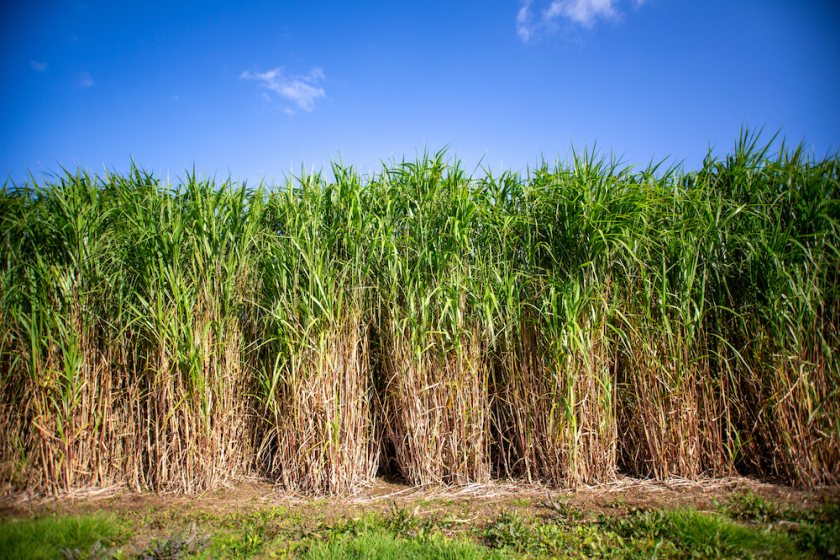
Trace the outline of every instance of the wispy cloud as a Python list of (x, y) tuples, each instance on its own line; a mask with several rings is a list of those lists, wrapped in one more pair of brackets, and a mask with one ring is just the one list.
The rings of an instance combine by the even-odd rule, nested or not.
[(560, 17), (564, 17), (573, 22), (591, 28), (598, 19), (613, 19), (616, 15), (616, 4), (615, 0), (554, 0), (544, 12), (544, 18), (548, 21), (552, 21)]
[[(312, 69), (305, 75), (287, 75), (283, 68), (279, 67), (263, 72), (244, 71), (240, 76), (241, 79), (254, 80), (262, 87), (289, 102), (301, 110), (311, 112), (314, 108), (317, 100), (326, 97), (325, 89), (319, 85), (324, 81), (325, 77), (323, 70), (317, 67)], [(283, 111), (289, 114), (293, 114), (295, 110), (286, 106)]]
[(77, 74), (76, 79), (77, 86), (83, 89), (87, 89), (92, 87), (96, 84), (90, 73), (84, 71)]
[(621, 4), (631, 4), (637, 8), (643, 5), (647, 0), (553, 0), (538, 7), (534, 7), (534, 0), (521, 0), (516, 22), (517, 33), (522, 41), (527, 42), (537, 34), (543, 32), (554, 29), (558, 22), (565, 22), (569, 25), (587, 28), (592, 28), (601, 20), (614, 20), (621, 16)]
[(520, 8), (517, 14), (517, 33), (522, 41), (527, 42), (531, 37), (533, 30), (533, 21), (531, 10), (532, 0), (522, 0)]
[(30, 67), (37, 72), (43, 72), (47, 71), (48, 67), (48, 63), (43, 61), (31, 60), (29, 62)]

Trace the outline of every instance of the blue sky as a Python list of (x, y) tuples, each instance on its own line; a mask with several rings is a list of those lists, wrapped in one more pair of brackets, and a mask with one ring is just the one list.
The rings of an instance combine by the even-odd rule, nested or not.
[(16, 178), (66, 167), (125, 170), (132, 156), (142, 167), (173, 179), (194, 166), (199, 172), (242, 180), (276, 180), (305, 166), (319, 168), (338, 158), (365, 171), (376, 170), (380, 162), (446, 146), (471, 170), (480, 162), (488, 168), (522, 170), (540, 159), (567, 159), (572, 146), (611, 150), (633, 165), (666, 157), (696, 167), (711, 144), (718, 152), (730, 149), (743, 125), (781, 131), (792, 142), (802, 141), (819, 156), (840, 148), (840, 6), (834, 1), (754, 0), (466, 0), (402, 2), (155, 2), (72, 1), (3, 3), (0, 15), (0, 176)]

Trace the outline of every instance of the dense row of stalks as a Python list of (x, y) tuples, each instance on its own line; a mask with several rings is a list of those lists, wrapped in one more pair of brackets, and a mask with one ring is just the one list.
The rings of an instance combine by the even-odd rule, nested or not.
[(522, 177), (509, 173), (471, 178), (441, 154), (389, 166), (366, 180), (340, 165), (269, 190), (189, 177), (172, 187), (135, 168), (127, 175), (66, 173), (44, 184), (6, 185), (0, 194), (0, 480), (4, 492), (58, 492), (88, 486), (126, 485), (140, 489), (198, 491), (248, 473), (266, 477), (296, 491), (348, 493), (386, 470), (413, 484), (470, 482), (510, 476), (562, 486), (607, 481), (619, 472), (655, 478), (717, 476), (740, 472), (809, 485), (840, 483), (840, 161), (836, 155), (818, 160), (783, 145), (774, 156), (744, 133), (731, 156), (708, 159), (698, 172), (652, 167), (639, 171), (585, 153), (568, 165), (542, 166)]

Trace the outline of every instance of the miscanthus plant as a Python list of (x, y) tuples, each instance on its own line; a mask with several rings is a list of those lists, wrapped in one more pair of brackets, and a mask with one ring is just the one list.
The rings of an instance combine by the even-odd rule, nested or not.
[(258, 469), (290, 489), (323, 492), (345, 492), (376, 474), (379, 447), (374, 430), (370, 328), (373, 293), (370, 287), (369, 224), (363, 218), (363, 210), (369, 202), (369, 195), (355, 173), (336, 166), (333, 170), (338, 181), (328, 182), (319, 174), (305, 176), (268, 195), (254, 194), (251, 219), (260, 223), (258, 249), (253, 258), (260, 275), (252, 303), (255, 325), (251, 335), (256, 376), (253, 406), (261, 419), (255, 432)]
[(743, 472), (809, 485), (840, 482), (839, 248), (840, 163), (836, 154), (819, 159), (783, 145), (774, 153), (753, 134), (743, 133), (731, 155), (707, 158), (700, 171), (654, 166), (638, 170), (589, 152), (576, 154), (568, 164), (541, 164), (524, 175), (508, 172), (471, 177), (441, 152), (389, 165), (366, 179), (344, 166), (291, 178), (279, 188), (220, 183), (190, 174), (173, 186), (135, 168), (125, 175), (64, 172), (41, 183), (5, 184), (0, 194), (0, 476), (4, 491), (57, 492), (81, 487), (120, 484), (143, 489), (198, 491), (244, 474), (262, 475), (294, 491), (349, 493), (386, 469), (414, 484), (456, 484), (513, 476), (558, 485), (602, 482), (621, 472), (644, 477), (695, 477)]

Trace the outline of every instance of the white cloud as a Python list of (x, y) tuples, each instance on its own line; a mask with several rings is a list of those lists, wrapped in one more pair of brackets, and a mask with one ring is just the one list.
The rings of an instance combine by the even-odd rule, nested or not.
[(539, 17), (533, 16), (533, 6), (534, 0), (521, 0), (519, 10), (517, 14), (517, 33), (521, 40), (527, 42), (537, 34), (544, 31), (553, 29), (559, 21), (565, 21), (568, 25), (592, 28), (601, 20), (614, 20), (621, 15), (620, 4), (631, 4), (637, 8), (642, 6), (647, 0), (551, 0), (539, 10)]
[[(290, 102), (303, 111), (309, 112), (313, 110), (317, 100), (326, 97), (325, 90), (319, 85), (325, 78), (323, 70), (317, 67), (312, 69), (305, 75), (287, 75), (283, 68), (278, 67), (264, 72), (257, 72), (245, 71), (240, 75), (241, 79), (255, 80), (262, 87)], [(287, 107), (283, 111), (290, 115), (294, 112), (291, 108)]]
[(47, 71), (48, 67), (48, 63), (43, 61), (31, 60), (30, 59), (29, 64), (32, 69), (38, 72), (43, 72)]
[(84, 71), (77, 74), (76, 79), (78, 87), (85, 89), (91, 88), (96, 84), (90, 73)]
[(530, 39), (532, 32), (532, 18), (530, 8), (531, 8), (532, 0), (523, 0), (517, 15), (517, 33), (522, 40), (526, 42)]
[(564, 17), (575, 23), (579, 24), (585, 27), (592, 27), (596, 20), (601, 19), (613, 19), (616, 15), (616, 0), (553, 0), (547, 9), (543, 12), (543, 16), (546, 21), (552, 21), (560, 17)]

